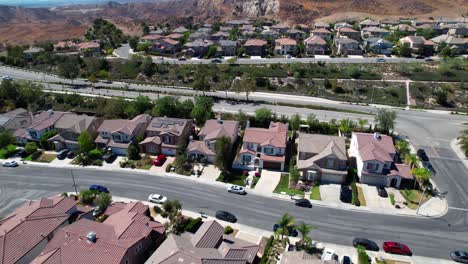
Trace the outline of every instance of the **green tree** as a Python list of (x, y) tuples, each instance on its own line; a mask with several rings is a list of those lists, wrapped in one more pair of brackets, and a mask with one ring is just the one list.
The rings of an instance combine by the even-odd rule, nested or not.
[(400, 45), (399, 45), (397, 49), (398, 50), (398, 54), (403, 57), (411, 57), (412, 51), (410, 47), (409, 43), (404, 43)]
[(182, 211), (182, 204), (177, 200), (168, 200), (163, 203), (162, 208), (161, 217), (169, 219), (169, 221), (166, 225), (166, 230), (171, 233), (178, 234), (182, 233), (184, 231), (184, 227), (183, 224), (184, 218), (181, 211)]
[(427, 185), (431, 182), (428, 180), (430, 180), (432, 173), (428, 170), (425, 168), (413, 168), (411, 171), (414, 176), (416, 180), (415, 183), (418, 182), (419, 185), (423, 187), (424, 186), (429, 186)]
[(468, 157), (468, 129), (464, 130), (463, 129), (461, 136), (459, 138), (459, 143), (457, 144), (460, 144), (463, 151), (465, 155), (465, 157)]
[(93, 149), (94, 149), (94, 141), (91, 135), (88, 131), (85, 131), (81, 132), (77, 139), (78, 140), (79, 150), (80, 153), (87, 153)]
[(154, 65), (154, 64), (150, 56), (147, 56), (143, 61), (140, 67), (142, 73), (149, 77), (153, 76), (155, 72)]
[(364, 264), (370, 264), (369, 259), (369, 257), (367, 253), (366, 252), (365, 248), (362, 246), (358, 246), (357, 249), (358, 254), (358, 258), (359, 262), (357, 263)]
[(216, 46), (218, 45), (212, 45), (210, 46), (209, 46), (206, 57), (208, 58), (212, 58), (216, 55), (218, 47)]
[(254, 78), (250, 77), (246, 74), (244, 74), (240, 80), (236, 80), (234, 83), (234, 90), (240, 92), (245, 92), (246, 96), (246, 100), (249, 101), (249, 94), (256, 91), (256, 82)]
[(151, 114), (154, 116), (172, 116), (176, 113), (178, 113), (177, 104), (177, 99), (171, 96), (165, 96), (160, 98), (155, 101), (155, 105), (152, 110)]
[(139, 115), (140, 114), (144, 113), (150, 110), (154, 107), (154, 105), (150, 98), (147, 96), (139, 96), (135, 99), (134, 104), (136, 109)]
[(365, 126), (368, 124), (368, 120), (366, 119), (364, 119), (358, 118), (358, 122), (360, 129), (361, 133), (364, 129), (364, 125)]
[(98, 207), (99, 205), (100, 210), (103, 211), (111, 204), (112, 200), (112, 195), (109, 193), (100, 193), (95, 197), (94, 202)]
[(39, 141), (39, 144), (43, 149), (48, 150), (52, 149), (54, 145), (47, 140), (58, 134), (58, 131), (56, 130), (50, 130), (52, 131), (45, 132), (41, 137)]
[(10, 144), (16, 143), (14, 142), (16, 141), (15, 139), (11, 132), (10, 132), (6, 130), (1, 131), (0, 129), (0, 148), (3, 148)]
[(272, 111), (268, 108), (264, 107), (260, 108), (258, 108), (255, 112), (255, 120), (263, 126), (265, 126), (267, 125), (272, 121), (273, 115)]
[(207, 76), (208, 75), (206, 69), (203, 67), (199, 67), (195, 68), (197, 69), (194, 76), (194, 80), (192, 85), (193, 89), (197, 91), (201, 91), (203, 94), (203, 96), (205, 96), (205, 92), (211, 90), (211, 86)]
[(129, 37), (128, 41), (130, 48), (134, 50), (135, 51), (136, 51), (138, 46), (139, 42), (138, 38), (134, 36), (130, 37)]
[(228, 137), (224, 137), (224, 136), (216, 140), (215, 147), (215, 153), (216, 153), (214, 165), (223, 172), (226, 173), (230, 168), (229, 164), (231, 159), (230, 155), (231, 145), (231, 139)]
[(417, 164), (419, 160), (419, 158), (414, 154), (410, 153), (406, 155), (405, 156), (405, 160), (406, 164), (407, 164), (412, 168), (414, 168)]
[(79, 65), (77, 62), (70, 59), (69, 59), (65, 61), (65, 62), (58, 65), (58, 74), (63, 77), (67, 79), (71, 80), (71, 81), (73, 85), (73, 80), (78, 77), (79, 73), (80, 70)]
[(228, 99), (228, 91), (231, 89), (233, 80), (229, 77), (225, 77), (221, 79), (221, 80), (216, 87), (218, 91), (224, 91), (225, 93), (225, 98)]
[(142, 29), (143, 35), (147, 35), (150, 34), (150, 29), (148, 25), (144, 22), (142, 24)]
[(79, 194), (79, 198), (81, 203), (87, 205), (88, 205), (92, 204), (96, 196), (96, 191), (88, 190), (82, 190)]
[(37, 144), (34, 142), (28, 142), (25, 146), (24, 151), (25, 149), (25, 151), (28, 156), (34, 153), (38, 150)]
[(297, 231), (301, 234), (301, 240), (298, 242), (303, 245), (307, 244), (311, 242), (311, 238), (307, 235), (315, 228), (313, 226), (309, 225), (304, 222), (300, 222), (296, 227)]
[(387, 133), (394, 129), (396, 117), (396, 112), (394, 111), (389, 110), (385, 109), (379, 109), (375, 118), (375, 121), (376, 125), (382, 132)]
[(138, 147), (137, 147), (133, 144), (132, 144), (128, 147), (127, 154), (128, 159), (133, 160), (140, 160), (140, 153)]
[(195, 98), (195, 103), (191, 113), (193, 118), (196, 120), (197, 124), (203, 124), (209, 119), (214, 117), (214, 112), (213, 114), (212, 108), (214, 104), (213, 100), (211, 97), (199, 96)]
[(278, 220), (278, 222), (277, 223), (279, 227), (278, 228), (276, 232), (276, 233), (280, 235), (280, 240), (284, 240), (283, 239), (285, 235), (289, 235), (289, 230), (295, 226), (295, 221), (294, 217), (286, 213)]
[(300, 125), (302, 121), (300, 115), (297, 113), (292, 116), (291, 117), (289, 121), (290, 126), (292, 131), (296, 131), (298, 130)]
[(348, 118), (346, 119), (344, 119), (340, 120), (340, 123), (339, 128), (344, 134), (348, 134), (352, 132), (355, 127), (355, 123), (351, 120)]

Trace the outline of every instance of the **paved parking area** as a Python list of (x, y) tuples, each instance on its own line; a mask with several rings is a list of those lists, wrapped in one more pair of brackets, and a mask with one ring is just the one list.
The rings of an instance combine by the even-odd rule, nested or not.
[[(367, 207), (372, 208), (383, 208), (394, 209), (394, 208), (391, 203), (389, 197), (384, 198), (379, 196), (376, 188), (377, 187), (364, 184), (359, 185), (361, 186), (366, 201)], [(387, 192), (388, 194), (388, 189)]]
[(120, 167), (120, 161), (122, 161), (127, 157), (122, 156), (118, 156), (114, 161), (115, 162), (110, 163), (104, 162), (106, 161), (103, 161), (103, 165), (102, 168), (109, 169), (121, 168)]
[(281, 172), (273, 171), (271, 171), (263, 169), (262, 172), (261, 176), (255, 187), (255, 191), (266, 195), (271, 195), (278, 184), (280, 180), (281, 176)]
[(322, 201), (327, 203), (334, 204), (339, 204), (343, 203), (340, 200), (340, 195), (341, 185), (337, 184), (323, 184), (325, 185), (320, 185), (320, 193)]

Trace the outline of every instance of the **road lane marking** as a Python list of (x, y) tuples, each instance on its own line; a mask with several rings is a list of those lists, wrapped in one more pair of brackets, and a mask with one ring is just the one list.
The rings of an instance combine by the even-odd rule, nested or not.
[(443, 139), (439, 138), (425, 137), (428, 139), (437, 140), (442, 141), (446, 141), (450, 142), (452, 140)]
[(429, 158), (438, 159), (448, 160), (457, 161), (463, 161), (457, 158), (452, 158), (437, 156), (428, 156)]
[(468, 209), (463, 208), (451, 207), (447, 207), (450, 209), (454, 210), (467, 211), (468, 213)]

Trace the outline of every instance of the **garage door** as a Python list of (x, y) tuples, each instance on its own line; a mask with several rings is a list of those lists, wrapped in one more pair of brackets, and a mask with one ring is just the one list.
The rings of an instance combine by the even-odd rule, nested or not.
[(329, 174), (323, 173), (322, 176), (321, 181), (324, 183), (333, 183), (340, 184), (344, 182), (344, 175), (334, 174)]
[(111, 149), (112, 153), (117, 154), (115, 155), (125, 156), (127, 153), (127, 149), (120, 148), (116, 148), (112, 147)]
[(385, 177), (373, 176), (363, 175), (361, 178), (360, 182), (365, 184), (379, 186), (384, 186), (385, 184)]
[(280, 170), (281, 170), (281, 163), (271, 162), (263, 161), (263, 168), (267, 169)]

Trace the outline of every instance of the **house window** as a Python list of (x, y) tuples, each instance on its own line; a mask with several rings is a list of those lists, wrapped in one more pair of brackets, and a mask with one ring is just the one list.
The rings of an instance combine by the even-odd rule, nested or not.
[(328, 160), (327, 158), (327, 168), (333, 168), (334, 166), (334, 159), (329, 158)]
[(121, 141), (121, 136), (119, 135), (114, 135), (112, 136), (113, 140), (117, 141)]
[(367, 170), (374, 170), (374, 164), (372, 163), (368, 163), (367, 166)]
[(254, 147), (255, 147), (253, 143), (247, 143), (247, 148), (250, 149), (254, 149)]
[(272, 155), (274, 153), (274, 149), (269, 147), (264, 147), (263, 150), (264, 153), (267, 154)]
[(243, 155), (243, 162), (251, 162), (251, 156), (249, 155)]

